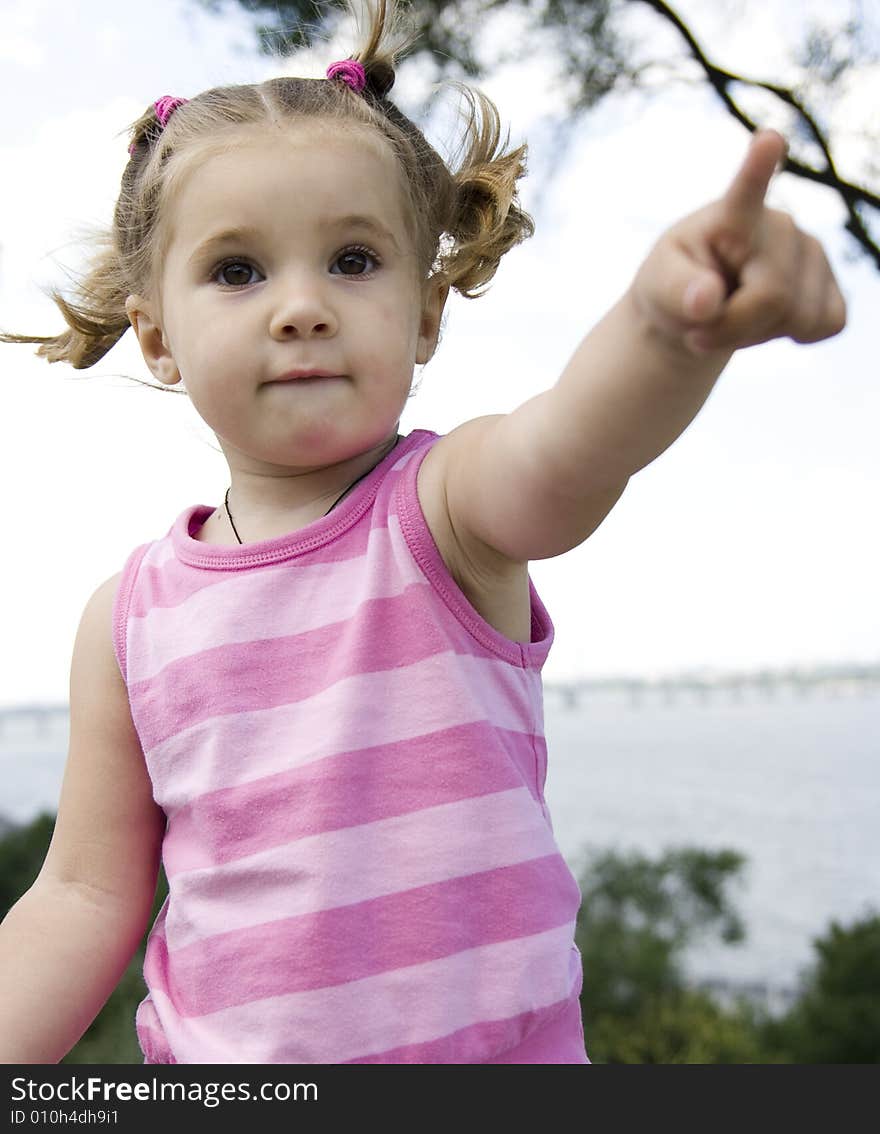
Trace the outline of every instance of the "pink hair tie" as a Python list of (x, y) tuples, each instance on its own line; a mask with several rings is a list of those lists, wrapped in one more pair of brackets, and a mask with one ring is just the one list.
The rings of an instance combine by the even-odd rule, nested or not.
[(344, 60), (331, 63), (326, 72), (327, 79), (337, 78), (349, 85), (353, 90), (359, 93), (363, 91), (366, 85), (366, 76), (364, 68), (359, 61), (350, 58)]
[(171, 115), (178, 106), (185, 104), (188, 100), (185, 98), (179, 98), (167, 95), (157, 99), (154, 105), (159, 122), (164, 129)]
[[(161, 128), (164, 129), (173, 112), (181, 105), (186, 103), (188, 99), (166, 95), (155, 101), (153, 105)], [(137, 143), (133, 141), (128, 148), (129, 155), (133, 155), (135, 151)]]

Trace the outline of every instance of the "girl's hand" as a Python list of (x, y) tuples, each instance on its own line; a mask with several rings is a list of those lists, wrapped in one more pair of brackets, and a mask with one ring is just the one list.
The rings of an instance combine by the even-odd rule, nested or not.
[(765, 207), (764, 199), (775, 170), (786, 154), (785, 139), (773, 130), (761, 130), (754, 135), (744, 161), (723, 197), (677, 223), (661, 237), (636, 275), (632, 288), (633, 299), (642, 315), (662, 333), (697, 355), (716, 350), (730, 351), (785, 336), (802, 343), (816, 342), (842, 332), (846, 322), (846, 306), (820, 242), (800, 230), (787, 213)]

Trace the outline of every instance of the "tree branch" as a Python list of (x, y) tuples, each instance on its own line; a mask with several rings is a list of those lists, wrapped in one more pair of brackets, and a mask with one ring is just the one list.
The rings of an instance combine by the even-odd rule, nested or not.
[(860, 204), (880, 209), (880, 198), (867, 190), (841, 178), (837, 172), (828, 142), (814, 118), (792, 91), (775, 84), (746, 78), (713, 64), (707, 57), (690, 30), (664, 0), (635, 0), (646, 4), (675, 27), (686, 43), (693, 57), (703, 69), (709, 82), (731, 114), (748, 129), (753, 132), (759, 127), (739, 106), (729, 90), (731, 84), (737, 83), (766, 90), (794, 109), (805, 123), (820, 149), (826, 162), (825, 169), (815, 169), (788, 156), (783, 166), (783, 170), (834, 189), (841, 197), (849, 215), (845, 227), (880, 269), (880, 248), (870, 235), (858, 211)]

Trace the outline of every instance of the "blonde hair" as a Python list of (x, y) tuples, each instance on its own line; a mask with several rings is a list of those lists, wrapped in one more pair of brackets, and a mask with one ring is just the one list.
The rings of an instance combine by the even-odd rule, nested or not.
[(64, 361), (81, 370), (95, 364), (116, 344), (130, 325), (124, 304), (131, 293), (149, 293), (157, 278), (162, 241), (161, 215), (175, 183), (207, 149), (231, 145), (244, 128), (312, 119), (355, 124), (376, 132), (388, 142), (399, 165), (409, 206), (420, 277), (439, 280), (469, 299), (483, 295), (504, 253), (535, 232), (532, 218), (518, 206), (516, 182), (525, 174), (526, 144), (509, 151), (502, 140), (498, 110), (486, 95), (459, 82), (447, 83), (461, 91), (468, 116), (455, 167), (450, 169), (420, 131), (387, 97), (395, 79), (395, 63), (417, 37), (406, 28), (400, 0), (362, 0), (366, 27), (362, 27), (357, 0), (345, 0), (358, 29), (359, 45), (352, 56), (365, 68), (366, 87), (360, 94), (342, 81), (283, 77), (258, 84), (216, 87), (203, 92), (177, 108), (163, 128), (153, 105), (131, 127), (130, 157), (123, 174), (111, 229), (99, 237), (93, 258), (68, 299), (55, 288), (50, 293), (67, 323), (67, 329), (53, 338), (0, 333), (0, 341), (39, 343), (37, 354), (51, 362)]

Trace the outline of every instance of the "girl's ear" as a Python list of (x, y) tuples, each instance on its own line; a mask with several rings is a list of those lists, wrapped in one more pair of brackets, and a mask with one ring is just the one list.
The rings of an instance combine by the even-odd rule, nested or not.
[(167, 345), (161, 326), (157, 321), (154, 306), (148, 299), (139, 295), (129, 295), (126, 301), (126, 312), (139, 343), (145, 361), (153, 376), (162, 384), (173, 385), (181, 381), (181, 376), (174, 359)]
[(437, 344), (442, 316), (449, 291), (449, 284), (435, 282), (428, 285), (427, 290), (423, 303), (416, 357), (416, 363), (420, 364), (427, 363), (433, 355)]

